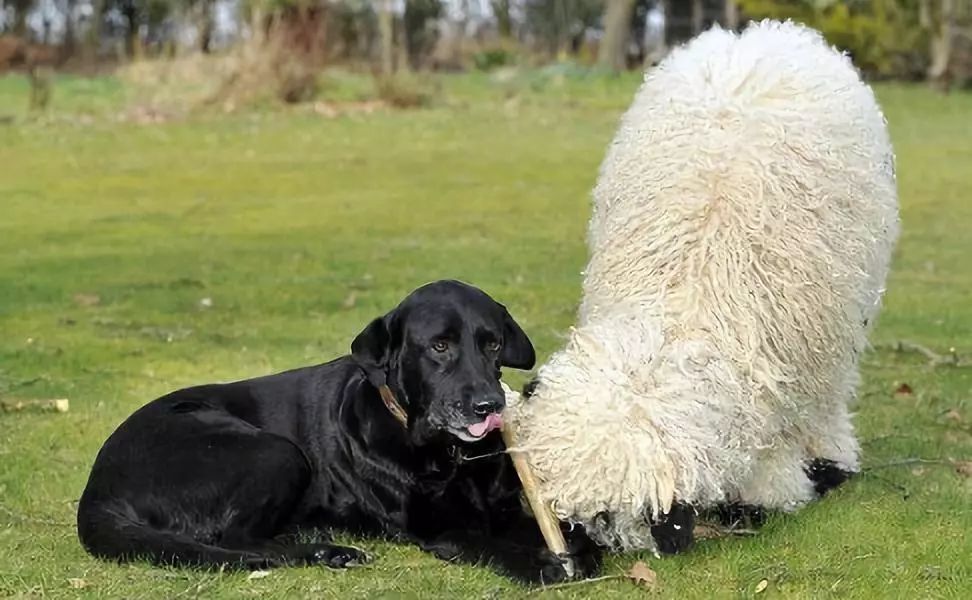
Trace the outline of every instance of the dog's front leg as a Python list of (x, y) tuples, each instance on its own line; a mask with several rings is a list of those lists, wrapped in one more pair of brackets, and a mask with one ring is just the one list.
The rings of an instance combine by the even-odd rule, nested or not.
[[(549, 551), (544, 544), (540, 535), (516, 536), (521, 539), (501, 537), (473, 530), (452, 530), (441, 534), (432, 539), (420, 542), (422, 548), (443, 560), (488, 566), (523, 583), (548, 585), (564, 581), (569, 578), (563, 559)], [(564, 526), (568, 547), (569, 558), (573, 561), (576, 571), (575, 576), (582, 578), (595, 575), (601, 567), (601, 550), (581, 531), (571, 531)], [(525, 520), (523, 526), (528, 530), (537, 528), (535, 522)]]

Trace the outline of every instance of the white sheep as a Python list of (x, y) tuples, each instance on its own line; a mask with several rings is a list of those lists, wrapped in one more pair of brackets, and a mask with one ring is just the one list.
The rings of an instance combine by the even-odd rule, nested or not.
[(791, 512), (817, 496), (807, 468), (818, 459), (848, 474), (859, 470), (859, 450), (848, 409), (858, 383), (858, 359), (878, 310), (899, 225), (892, 149), (881, 110), (848, 58), (828, 46), (817, 32), (797, 24), (763, 21), (738, 34), (715, 28), (674, 52), (648, 75), (623, 119), (600, 170), (588, 234), (589, 254), (578, 321), (565, 346), (540, 369), (532, 397), (514, 404), (506, 417), (516, 426), (516, 442), (540, 481), (540, 492), (559, 518), (584, 524), (599, 542), (621, 549), (654, 548), (649, 524), (664, 518), (676, 501), (700, 510), (728, 502)]

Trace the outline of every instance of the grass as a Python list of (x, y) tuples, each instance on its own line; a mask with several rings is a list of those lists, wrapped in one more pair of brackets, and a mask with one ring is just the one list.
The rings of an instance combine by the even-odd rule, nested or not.
[[(86, 556), (76, 540), (73, 515), (91, 463), (105, 437), (135, 408), (160, 394), (192, 383), (243, 378), (322, 361), (346, 352), (351, 336), (417, 284), (446, 276), (475, 282), (510, 306), (544, 357), (560, 344), (578, 302), (590, 186), (618, 116), (636, 86), (636, 78), (609, 79), (551, 71), (527, 77), (464, 76), (446, 81), (443, 100), (432, 109), (325, 118), (300, 110), (192, 117), (185, 121), (140, 126), (111, 119), (125, 93), (113, 80), (58, 80), (50, 116), (25, 117), (26, 85), (17, 78), (0, 79), (0, 113), (15, 117), (0, 128), (0, 398), (70, 398), (69, 413), (0, 412), (0, 596), (168, 598), (179, 597), (521, 597), (529, 592), (484, 569), (444, 564), (410, 547), (358, 540), (378, 557), (371, 567), (345, 572), (308, 569), (278, 570), (263, 578), (103, 563)], [(928, 366), (923, 357), (885, 349), (899, 339), (967, 357), (972, 351), (972, 96), (939, 97), (919, 88), (880, 87), (895, 142), (904, 226), (882, 316), (873, 337), (877, 350), (866, 357), (857, 422), (869, 467), (913, 457), (972, 460), (972, 368)], [(636, 559), (647, 560), (659, 575), (655, 595), (673, 598), (750, 597), (766, 579), (765, 598), (968, 598), (972, 593), (972, 481), (946, 464), (916, 464), (872, 470), (797, 515), (777, 516), (755, 537), (704, 541), (687, 555), (658, 560), (648, 556), (614, 556), (604, 572), (618, 575)], [(643, 593), (628, 581), (617, 579), (544, 592), (550, 598), (622, 598)], [(903, 382), (914, 392), (894, 393)]]

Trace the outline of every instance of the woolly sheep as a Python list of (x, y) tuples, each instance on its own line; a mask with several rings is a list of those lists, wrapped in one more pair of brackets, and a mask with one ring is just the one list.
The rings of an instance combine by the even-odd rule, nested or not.
[(540, 483), (540, 495), (561, 519), (583, 524), (600, 543), (619, 549), (655, 548), (649, 524), (663, 520), (677, 501), (700, 510), (729, 502), (791, 512), (817, 496), (807, 466), (819, 458), (845, 473), (859, 470), (859, 450), (848, 409), (858, 383), (858, 358), (879, 307), (898, 223), (893, 155), (883, 114), (848, 58), (829, 47), (817, 32), (796, 24), (763, 21), (738, 34), (714, 28), (676, 51), (649, 73), (625, 115), (599, 172), (588, 235), (589, 255), (577, 324), (566, 343), (539, 371), (531, 397), (517, 402), (514, 393), (507, 418), (516, 428), (514, 451), (523, 451)]

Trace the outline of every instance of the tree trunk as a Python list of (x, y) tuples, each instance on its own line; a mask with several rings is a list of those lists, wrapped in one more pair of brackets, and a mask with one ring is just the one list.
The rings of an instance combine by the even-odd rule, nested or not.
[(701, 33), (704, 25), (704, 9), (703, 0), (692, 0), (691, 12), (692, 14), (692, 26), (693, 34), (697, 35)]
[(563, 2), (555, 2), (555, 17), (556, 21), (555, 34), (555, 55), (557, 60), (562, 62), (568, 59), (570, 48), (570, 40), (568, 6)]
[(74, 12), (76, 0), (66, 0), (65, 5), (65, 30), (60, 51), (61, 59), (66, 60), (74, 54), (75, 44)]
[(32, 63), (28, 65), (28, 76), (30, 84), (29, 107), (30, 111), (44, 110), (49, 106), (51, 97), (51, 83), (52, 77), (50, 68)]
[(726, 29), (735, 30), (739, 27), (739, 14), (737, 0), (725, 0), (725, 12), (724, 16)]
[(13, 28), (13, 33), (18, 37), (23, 38), (27, 32), (27, 26), (26, 22), (27, 16), (32, 4), (32, 0), (14, 0), (12, 4), (15, 10), (15, 18)]
[(392, 74), (394, 70), (394, 18), (392, 0), (380, 0), (379, 9), (379, 26), (381, 42), (381, 65), (382, 73), (387, 76)]
[(199, 6), (200, 15), (199, 16), (199, 36), (198, 43), (199, 49), (202, 53), (207, 54), (211, 52), (213, 31), (214, 31), (214, 11), (213, 0), (203, 0)]
[(513, 29), (512, 18), (510, 12), (511, 4), (511, 0), (491, 0), (491, 5), (496, 21), (498, 33), (501, 39), (506, 40), (512, 39)]
[[(409, 59), (409, 54), (407, 46), (405, 42), (407, 34), (405, 30), (404, 21), (401, 19), (393, 19), (393, 35), (392, 39), (399, 39), (400, 43), (395, 46), (396, 51), (394, 60), (397, 68), (406, 72), (410, 71), (411, 63)], [(418, 68), (418, 63), (415, 67)]]
[(607, 0), (604, 18), (604, 32), (598, 52), (598, 63), (601, 67), (617, 73), (624, 69), (626, 65), (626, 47), (629, 40), (634, 0)]
[(951, 84), (953, 44), (955, 33), (955, 9), (954, 0), (922, 0), (920, 7), (921, 24), (930, 32), (930, 62), (927, 72), (927, 78), (931, 86), (944, 92), (948, 92)]
[(452, 24), (453, 30), (453, 35), (450, 46), (452, 64), (458, 66), (463, 63), (464, 42), (468, 24), (469, 12), (468, 0), (460, 0), (458, 4), (459, 19)]
[(125, 51), (126, 55), (129, 60), (137, 60), (141, 58), (141, 46), (139, 33), (138, 10), (134, 2), (126, 2), (122, 9), (122, 13), (125, 19), (127, 27), (125, 47)]
[(92, 5), (91, 21), (85, 34), (83, 45), (83, 54), (84, 60), (90, 63), (94, 63), (97, 59), (101, 43), (101, 28), (103, 19), (104, 5), (104, 0), (93, 0)]

